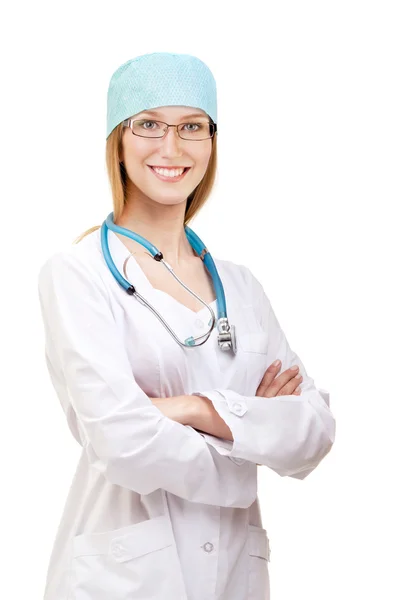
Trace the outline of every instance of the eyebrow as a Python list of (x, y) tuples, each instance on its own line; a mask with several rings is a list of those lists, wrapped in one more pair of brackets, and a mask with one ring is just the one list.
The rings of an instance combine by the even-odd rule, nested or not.
[[(190, 117), (195, 117), (207, 119), (207, 116), (203, 114), (199, 113), (191, 113), (193, 114), (186, 115), (183, 117), (181, 118), (183, 119), (192, 118)], [(145, 111), (142, 112), (144, 113), (140, 113), (140, 115), (145, 114), (147, 114), (161, 118), (155, 111), (147, 110)]]

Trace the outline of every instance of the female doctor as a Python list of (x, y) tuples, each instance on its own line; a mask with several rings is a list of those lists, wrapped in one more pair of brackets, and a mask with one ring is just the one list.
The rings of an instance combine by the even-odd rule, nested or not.
[(216, 258), (188, 225), (207, 200), (212, 188), (216, 170), (217, 112), (216, 83), (208, 67), (195, 56), (160, 52), (139, 56), (121, 65), (112, 76), (108, 90), (106, 159), (114, 208), (101, 225), (86, 231), (73, 245), (53, 254), (40, 268), (38, 287), (45, 334), (45, 354), (48, 371), (72, 433), (83, 448), (56, 536), (47, 574), (44, 600), (267, 600), (270, 596), (268, 563), (270, 558), (269, 538), (262, 524), (257, 492), (257, 465), (264, 465), (282, 476), (304, 479), (332, 449), (336, 423), (329, 408), (329, 393), (317, 389), (296, 353), (291, 349), (262, 286), (247, 266)]

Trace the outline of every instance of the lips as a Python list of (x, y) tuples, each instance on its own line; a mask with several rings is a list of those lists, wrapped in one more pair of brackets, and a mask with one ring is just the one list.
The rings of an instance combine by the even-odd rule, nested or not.
[(181, 168), (187, 169), (191, 167), (183, 166), (168, 166), (150, 165), (146, 165), (152, 168), (165, 169), (171, 169), (169, 170), (178, 169), (183, 169)]

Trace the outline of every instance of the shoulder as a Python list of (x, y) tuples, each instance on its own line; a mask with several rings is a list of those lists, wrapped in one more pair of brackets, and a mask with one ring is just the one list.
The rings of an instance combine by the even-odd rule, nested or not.
[(247, 268), (246, 266), (229, 260), (218, 258), (213, 258), (215, 263), (218, 270), (222, 270), (225, 274), (231, 276), (229, 277), (242, 278), (245, 276), (245, 272)]
[(101, 257), (100, 228), (83, 237), (81, 241), (62, 247), (55, 251), (40, 264), (38, 274), (39, 283), (46, 277), (56, 272), (61, 272), (65, 274), (76, 273), (80, 272), (86, 276), (89, 274), (95, 279), (100, 276), (99, 261)]
[(229, 277), (230, 279), (235, 280), (245, 285), (247, 284), (256, 286), (261, 284), (249, 267), (243, 264), (234, 262), (226, 259), (214, 258), (214, 261), (218, 270), (221, 270), (225, 277)]
[(215, 258), (214, 261), (218, 271), (223, 281), (223, 283), (233, 288), (237, 294), (239, 294), (243, 303), (248, 302), (254, 304), (256, 304), (266, 298), (265, 292), (263, 286), (259, 280), (248, 266), (228, 260)]

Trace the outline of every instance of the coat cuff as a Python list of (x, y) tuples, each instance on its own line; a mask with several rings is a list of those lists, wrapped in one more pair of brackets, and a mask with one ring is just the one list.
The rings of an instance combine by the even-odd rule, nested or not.
[(329, 409), (329, 393), (325, 390), (314, 389), (303, 392), (301, 397), (290, 395), (268, 398), (245, 396), (228, 389), (215, 389), (195, 392), (191, 395), (206, 396), (212, 403), (215, 410), (231, 430), (233, 439), (231, 448), (224, 445), (228, 442), (211, 436), (208, 441), (221, 453), (236, 461), (240, 460), (266, 465), (282, 476), (295, 476), (300, 479), (307, 476), (319, 463), (330, 450), (335, 437), (335, 421)]
[(238, 417), (242, 417), (248, 410), (246, 402), (242, 400), (238, 401), (232, 401), (229, 395), (224, 395), (222, 390), (214, 389), (201, 392), (195, 392), (190, 395), (205, 396), (211, 401), (216, 411), (225, 422), (231, 430), (233, 435), (233, 441), (216, 437), (210, 434), (201, 432), (207, 443), (211, 445), (221, 454), (228, 457), (237, 464), (242, 464), (247, 461), (241, 456), (246, 453), (245, 439), (246, 433), (244, 423), (241, 423)]
[[(203, 437), (208, 445), (212, 446), (220, 455), (225, 456), (231, 459), (231, 461), (238, 465), (241, 465), (245, 463), (249, 463), (251, 461), (246, 461), (245, 459), (233, 456), (231, 450), (232, 452), (233, 443), (232, 441), (223, 439), (201, 431), (199, 431), (188, 425), (185, 426), (195, 431), (199, 435)], [(195, 393), (191, 395), (203, 395)]]

